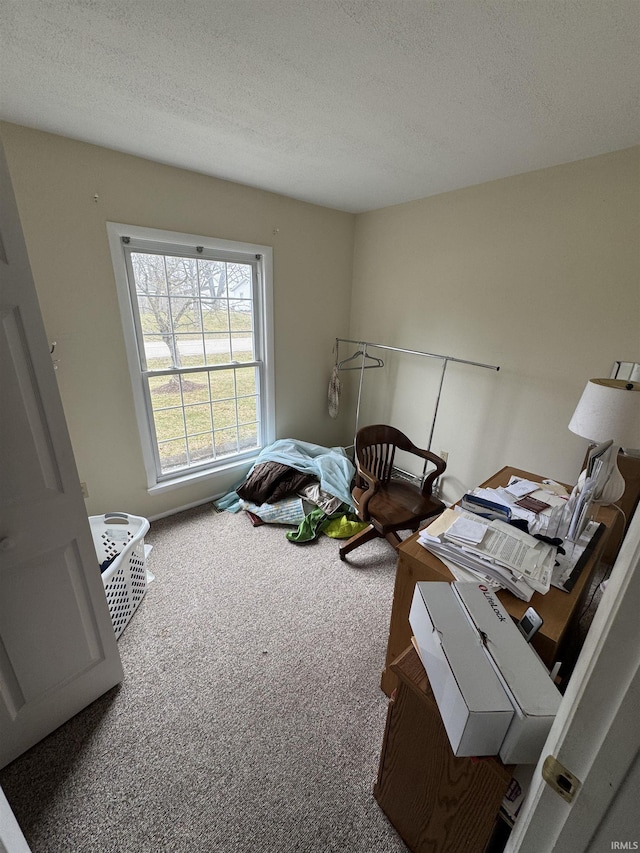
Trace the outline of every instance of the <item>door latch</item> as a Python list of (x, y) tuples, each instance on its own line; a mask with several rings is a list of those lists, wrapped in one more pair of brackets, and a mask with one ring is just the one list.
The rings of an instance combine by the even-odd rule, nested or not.
[(572, 803), (575, 796), (581, 785), (580, 780), (576, 777), (551, 754), (545, 758), (542, 768), (542, 774), (543, 778), (548, 785), (568, 803)]

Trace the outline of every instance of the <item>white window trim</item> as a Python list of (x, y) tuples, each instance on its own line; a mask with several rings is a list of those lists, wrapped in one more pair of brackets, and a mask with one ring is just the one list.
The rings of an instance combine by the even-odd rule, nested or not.
[(137, 240), (147, 240), (157, 244), (169, 244), (191, 250), (197, 245), (215, 251), (260, 255), (258, 285), (260, 292), (260, 304), (256, 334), (260, 336), (264, 358), (262, 408), (264, 444), (273, 442), (275, 435), (275, 396), (273, 318), (273, 247), (213, 238), (111, 222), (107, 222), (107, 231), (115, 277), (117, 294), (122, 321), (127, 359), (132, 382), (134, 404), (147, 480), (148, 492), (152, 494), (180, 487), (238, 469), (239, 476), (256, 457), (260, 449), (212, 464), (211, 468), (194, 472), (180, 471), (170, 479), (158, 480), (143, 381), (141, 376), (137, 338), (122, 239), (127, 236)]

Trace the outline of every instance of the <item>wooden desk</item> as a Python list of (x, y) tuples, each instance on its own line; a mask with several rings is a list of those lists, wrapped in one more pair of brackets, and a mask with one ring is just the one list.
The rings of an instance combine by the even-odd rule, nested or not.
[(478, 760), (454, 755), (424, 669), (412, 645), (390, 666), (399, 682), (395, 697), (389, 704), (383, 745), (374, 797), (402, 838), (413, 853), (484, 853), (496, 823), (498, 812), (512, 776), (513, 767), (503, 765), (498, 758), (491, 757)]
[[(605, 524), (606, 528), (591, 553), (575, 585), (570, 593), (552, 587), (544, 596), (536, 592), (528, 604), (505, 590), (499, 592), (498, 597), (514, 621), (518, 621), (529, 606), (533, 606), (545, 621), (531, 643), (550, 669), (558, 658), (560, 647), (569, 627), (581, 611), (589, 588), (589, 583), (607, 541), (607, 535), (617, 516), (616, 511), (608, 507), (601, 507), (596, 518)], [(397, 685), (397, 676), (390, 670), (390, 665), (411, 643), (411, 631), (408, 618), (415, 585), (419, 581), (443, 581), (452, 582), (454, 578), (442, 562), (417, 542), (418, 533), (411, 536), (400, 545), (393, 600), (385, 668), (382, 674), (381, 687), (388, 697)], [(506, 467), (481, 485), (490, 488), (506, 485), (511, 475), (521, 476), (539, 483), (543, 478), (538, 475), (511, 467)]]

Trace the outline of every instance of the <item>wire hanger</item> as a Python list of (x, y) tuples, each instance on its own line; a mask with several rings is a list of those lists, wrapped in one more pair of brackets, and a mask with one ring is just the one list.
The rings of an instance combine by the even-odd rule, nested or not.
[[(369, 355), (362, 350), (358, 350), (348, 358), (341, 361), (337, 364), (337, 370), (359, 370), (363, 369), (362, 358), (364, 356), (365, 361), (374, 362), (370, 364), (364, 363), (364, 369), (371, 369), (384, 367), (384, 361), (377, 357)], [(361, 361), (360, 365), (351, 367), (345, 367), (343, 366), (356, 359), (360, 359)]]

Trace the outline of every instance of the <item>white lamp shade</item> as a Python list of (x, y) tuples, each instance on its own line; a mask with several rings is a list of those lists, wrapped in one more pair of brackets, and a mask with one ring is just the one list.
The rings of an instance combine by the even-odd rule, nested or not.
[(569, 429), (576, 434), (593, 442), (601, 442), (613, 440), (615, 444), (623, 448), (636, 449), (640, 448), (640, 383), (614, 379), (598, 379), (589, 379), (569, 424)]

